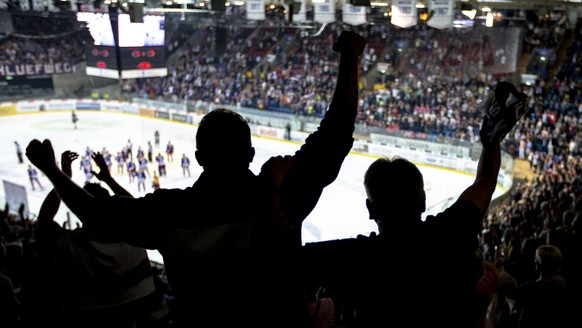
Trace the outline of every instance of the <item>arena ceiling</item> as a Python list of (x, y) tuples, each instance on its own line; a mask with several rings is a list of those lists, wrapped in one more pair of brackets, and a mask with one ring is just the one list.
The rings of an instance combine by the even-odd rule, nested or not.
[[(478, 8), (484, 6), (488, 6), (494, 9), (533, 9), (552, 8), (556, 9), (563, 8), (582, 8), (582, 0), (456, 0), (457, 5), (462, 4), (470, 4)], [(376, 2), (382, 2), (391, 4), (392, 0), (380, 0)], [(417, 0), (417, 2), (422, 2), (427, 3), (431, 0)]]
[(549, 8), (553, 9), (582, 8), (582, 0), (457, 0), (457, 3), (467, 3), (478, 7), (487, 6), (496, 9), (538, 9)]
[[(475, 9), (479, 10), (484, 7), (490, 7), (493, 11), (500, 10), (532, 10), (541, 11), (556, 10), (561, 11), (576, 12), (582, 16), (582, 0), (456, 0), (456, 6), (459, 8), (464, 5), (472, 5)], [(144, 1), (146, 6), (151, 10), (164, 12), (167, 4), (193, 5), (195, 9), (191, 9), (181, 10), (181, 8), (176, 8), (169, 11), (176, 12), (184, 11), (189, 12), (208, 12), (207, 6), (212, 0), (115, 0), (121, 3), (126, 2)], [(370, 0), (371, 3), (382, 4), (382, 6), (390, 6), (394, 0)], [(293, 0), (264, 0), (266, 4), (278, 4), (284, 2), (288, 2)], [(242, 6), (247, 0), (223, 0), (230, 4), (238, 2)], [(415, 0), (419, 3), (429, 4), (431, 0)], [(335, 0), (336, 4), (343, 4), (344, 1), (351, 1), (349, 0)], [(306, 0), (308, 4), (313, 0)], [(93, 0), (83, 0), (86, 1), (95, 1)], [(201, 5), (199, 9), (198, 5)]]
[[(582, 0), (457, 0), (456, 5), (465, 4), (470, 4), (478, 8), (485, 6), (488, 6), (494, 9), (524, 9), (528, 10), (537, 9), (570, 9), (577, 8), (582, 9)], [(145, 3), (153, 7), (158, 7), (154, 3), (162, 4), (168, 0), (145, 0)], [(174, 2), (183, 3), (189, 3), (210, 2), (210, 0), (174, 0)], [(392, 3), (392, 0), (372, 0), (372, 2), (378, 2), (385, 3), (389, 5)], [(285, 2), (288, 0), (265, 0), (265, 3), (272, 3)], [(431, 0), (417, 0), (417, 2), (423, 2), (427, 3)], [(132, 2), (132, 0), (121, 0), (118, 2)], [(346, 0), (336, 0), (336, 2), (342, 2)], [(232, 2), (235, 0), (225, 0), (228, 2)]]

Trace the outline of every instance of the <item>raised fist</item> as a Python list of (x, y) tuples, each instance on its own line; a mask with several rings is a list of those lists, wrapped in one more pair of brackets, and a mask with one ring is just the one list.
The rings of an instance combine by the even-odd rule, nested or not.
[(52, 144), (49, 139), (45, 139), (42, 143), (38, 140), (34, 138), (29, 144), (26, 149), (26, 155), (33, 165), (34, 165), (42, 171), (45, 172), (52, 167), (56, 167), (57, 165), (55, 160), (55, 156), (54, 151)]
[(484, 104), (483, 108), (485, 112), (480, 131), (481, 142), (485, 146), (497, 144), (501, 142), (507, 134), (526, 113), (526, 105), (527, 95), (518, 91), (514, 85), (508, 82), (502, 81), (496, 85), (493, 91), (489, 93), (488, 97)]
[(343, 31), (339, 37), (336, 41), (333, 46), (333, 50), (341, 54), (343, 53), (350, 52), (354, 53), (356, 56), (360, 56), (362, 54), (367, 42), (366, 39), (355, 32), (351, 31)]

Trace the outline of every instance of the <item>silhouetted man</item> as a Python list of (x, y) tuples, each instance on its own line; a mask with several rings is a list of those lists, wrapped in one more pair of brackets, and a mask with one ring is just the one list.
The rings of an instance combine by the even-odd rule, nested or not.
[(343, 32), (333, 47), (341, 55), (337, 83), (331, 104), (317, 131), (310, 135), (303, 146), (295, 153), (293, 165), (289, 170), (285, 191), (281, 196), (287, 205), (282, 211), (285, 217), (284, 236), (270, 249), (263, 249), (261, 227), (254, 224), (270, 206), (271, 183), (263, 171), (257, 176), (248, 168), (255, 155), (248, 123), (237, 113), (224, 109), (216, 109), (204, 116), (199, 125), (196, 137), (196, 160), (203, 168), (203, 172), (193, 186), (185, 189), (161, 189), (137, 199), (115, 196), (104, 199), (95, 199), (69, 179), (54, 163), (54, 152), (50, 141), (32, 140), (27, 148), (27, 157), (49, 177), (64, 202), (85, 224), (136, 246), (158, 250), (163, 257), (166, 271), (179, 311), (179, 320), (184, 326), (221, 327), (301, 327), (310, 325), (299, 278), (295, 275), (291, 250), (301, 247), (301, 224), (316, 204), (324, 188), (335, 180), (343, 162), (353, 144), (353, 132), (358, 100), (358, 59), (365, 46), (365, 39), (353, 32)]
[[(367, 196), (366, 203), (370, 219), (376, 222), (379, 233), (356, 238), (305, 244), (302, 253), (306, 282), (326, 287), (335, 294), (335, 302), (343, 304), (345, 325), (349, 327), (389, 327), (395, 324), (408, 327), (448, 327), (463, 328), (475, 326), (475, 291), (476, 281), (474, 271), (475, 253), (478, 246), (478, 235), (482, 227), (482, 220), (489, 206), (495, 189), (501, 161), (500, 141), (515, 123), (505, 125), (503, 129), (495, 126), (496, 121), (487, 115), (480, 131), (483, 146), (475, 180), (459, 197), (453, 205), (444, 211), (423, 221), (420, 217), (426, 209), (426, 199), (423, 177), (416, 165), (403, 158), (380, 158), (370, 165), (364, 176), (364, 183)], [(498, 108), (490, 112), (500, 112)]]

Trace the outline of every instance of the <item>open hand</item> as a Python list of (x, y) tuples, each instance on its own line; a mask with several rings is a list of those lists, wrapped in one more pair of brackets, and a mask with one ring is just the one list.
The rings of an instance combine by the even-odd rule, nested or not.
[(61, 167), (63, 171), (67, 176), (72, 177), (72, 172), (71, 165), (74, 160), (78, 158), (79, 155), (75, 152), (69, 151), (67, 150), (61, 154)]
[(103, 181), (110, 177), (109, 168), (108, 168), (103, 156), (101, 152), (95, 152), (92, 156), (92, 158), (96, 164), (99, 168), (99, 174), (92, 170), (92, 174), (97, 177), (100, 181)]

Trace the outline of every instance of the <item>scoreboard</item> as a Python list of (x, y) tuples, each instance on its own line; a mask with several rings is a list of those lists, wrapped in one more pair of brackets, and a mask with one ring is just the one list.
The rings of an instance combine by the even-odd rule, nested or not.
[(77, 20), (86, 22), (93, 41), (86, 45), (86, 75), (118, 79), (165, 76), (167, 75), (167, 69), (165, 49), (164, 15), (144, 15), (144, 23), (132, 23), (127, 14), (120, 14), (117, 19), (119, 47), (120, 54), (118, 62), (113, 32), (108, 13), (81, 12), (77, 14)]
[(120, 48), (121, 54), (121, 58), (122, 78), (135, 78), (142, 77), (165, 76), (167, 75), (167, 70), (165, 54), (165, 47), (159, 47), (150, 46), (146, 47), (132, 47)]
[(118, 79), (119, 75), (118, 66), (116, 56), (116, 50), (114, 46), (86, 45), (86, 73), (87, 75)]

